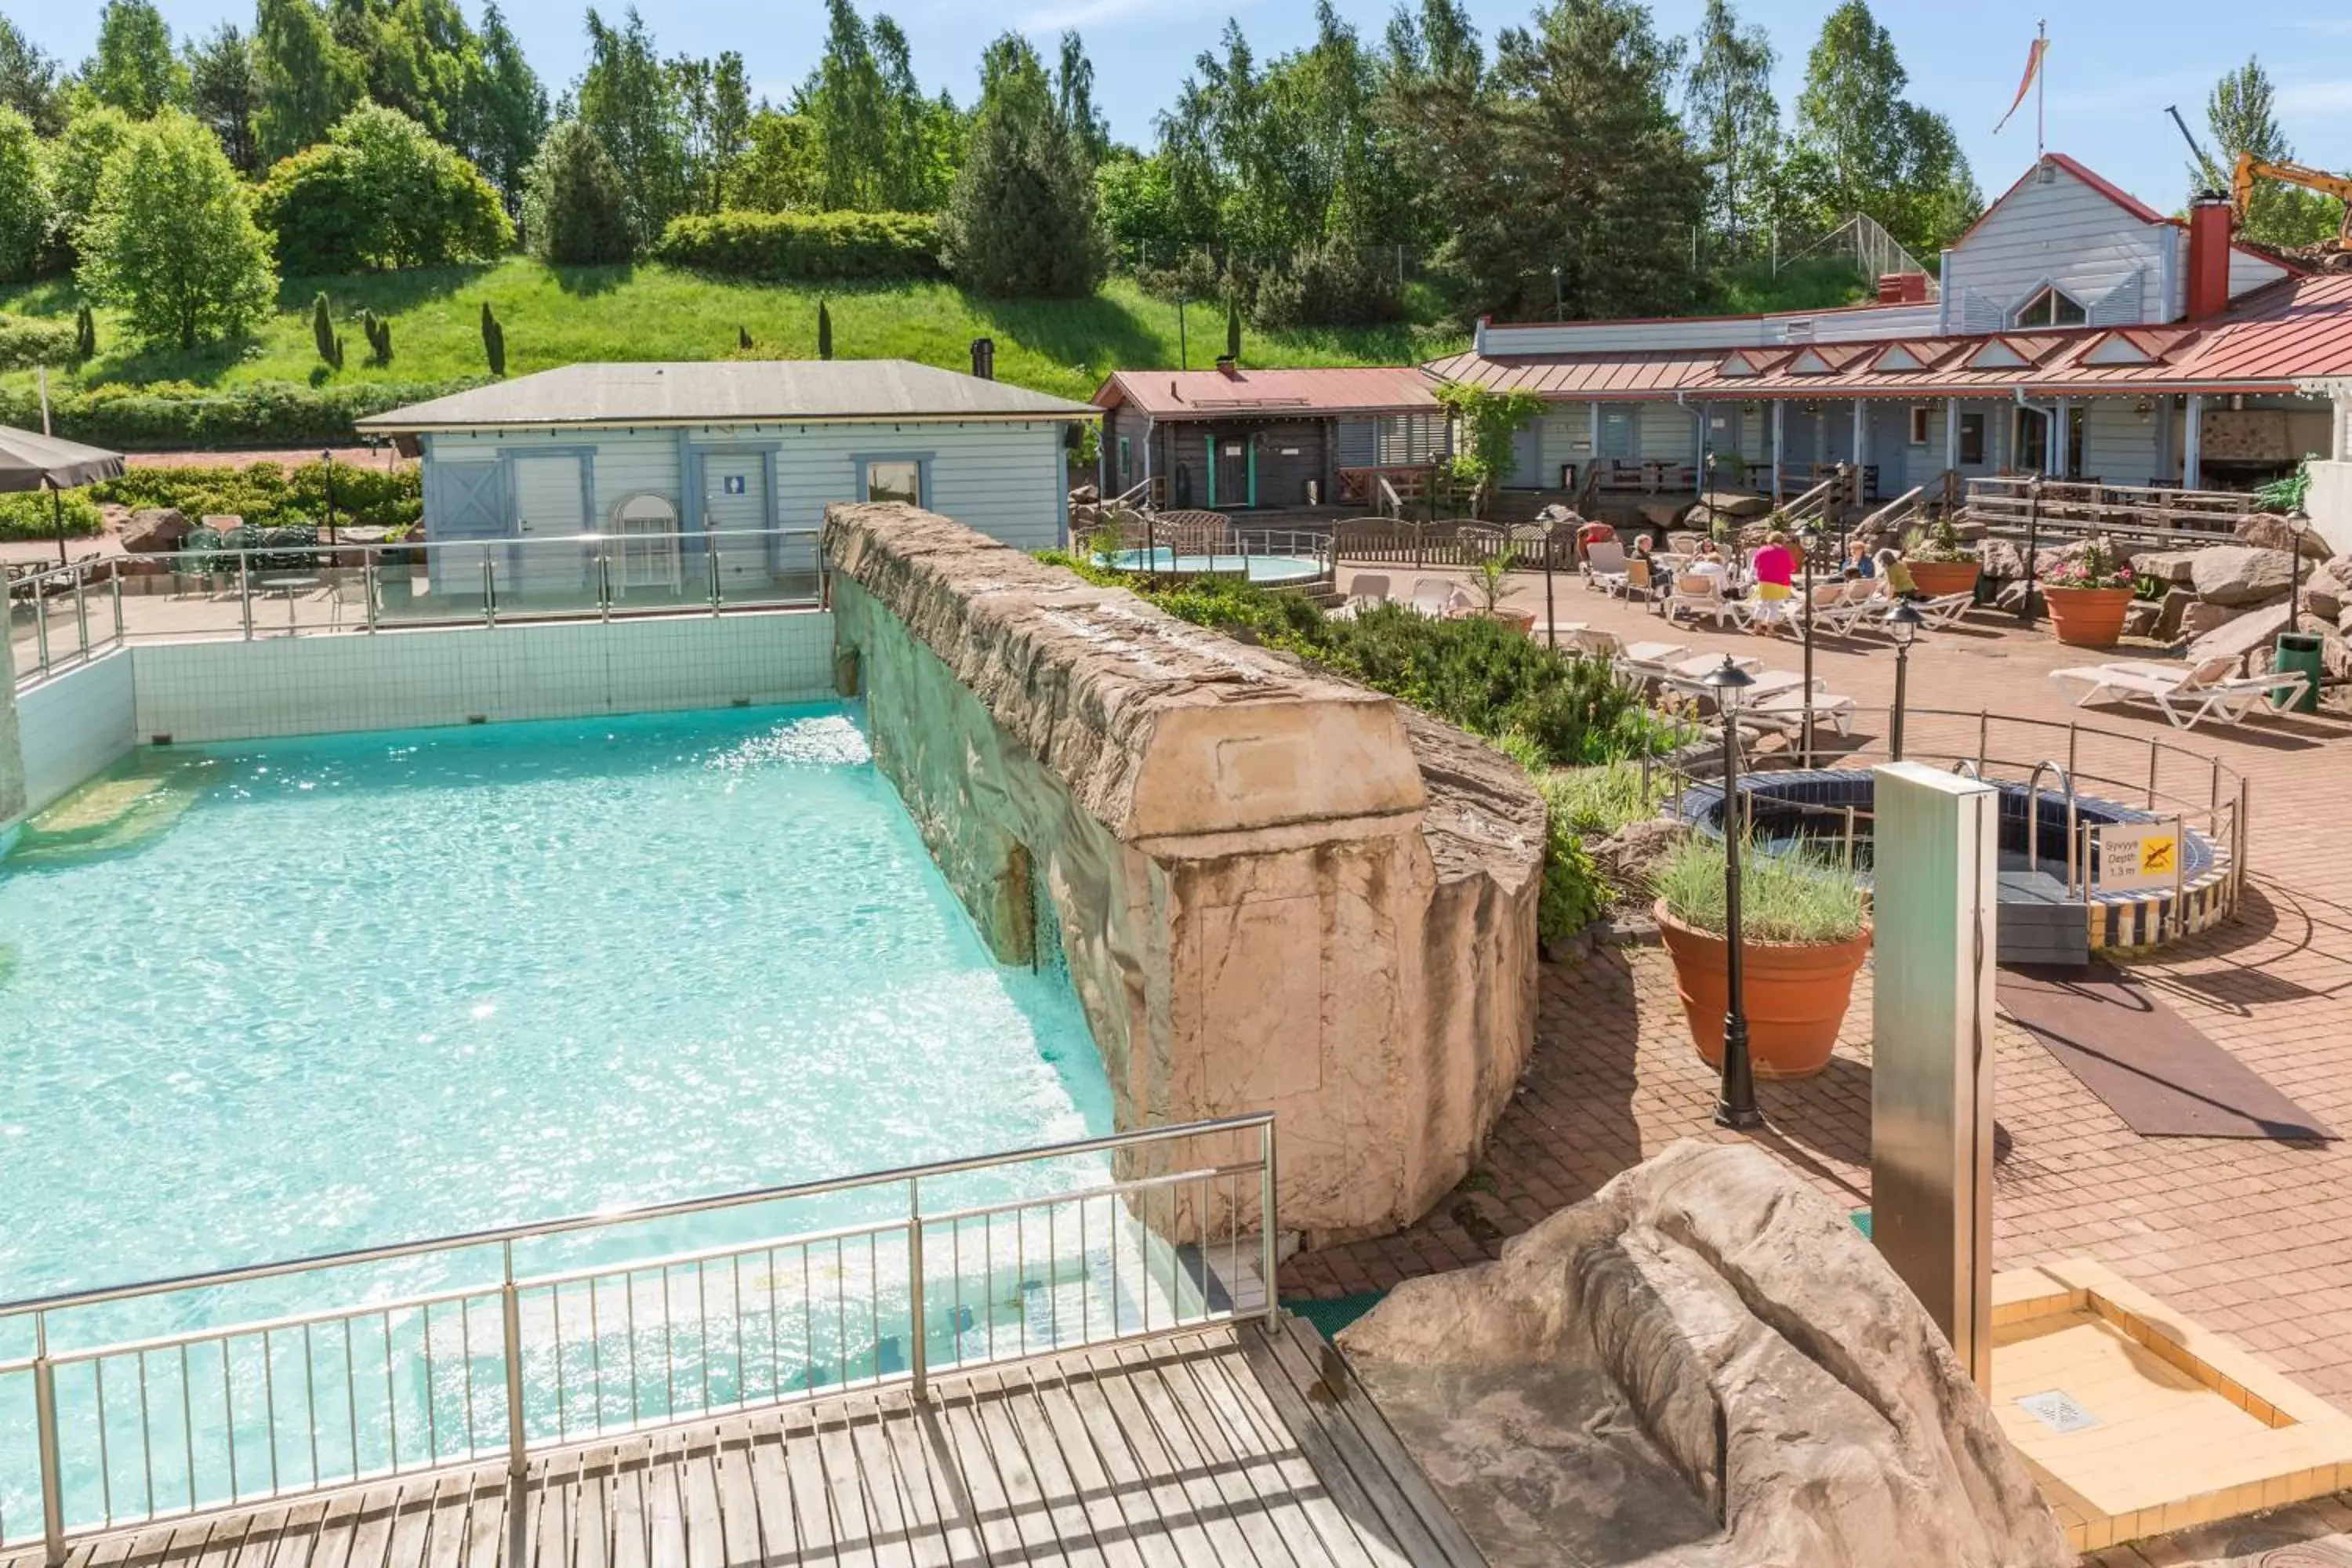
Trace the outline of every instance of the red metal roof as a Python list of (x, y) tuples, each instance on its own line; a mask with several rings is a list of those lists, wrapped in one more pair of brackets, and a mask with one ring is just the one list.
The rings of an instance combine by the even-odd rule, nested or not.
[(1091, 401), (1104, 409), (1132, 406), (1156, 420), (1299, 416), (1433, 411), (1438, 406), (1431, 377), (1417, 366), (1271, 369), (1242, 368), (1231, 376), (1221, 371), (1123, 371), (1111, 374)]
[[(1768, 350), (1703, 350), (1486, 357), (1471, 352), (1431, 363), (1430, 374), (1496, 389), (1524, 388), (1553, 400), (1641, 401), (1687, 393), (1719, 399), (1833, 395), (1888, 396), (2004, 395), (2016, 386), (2043, 392), (2292, 391), (2298, 381), (2352, 374), (2352, 274), (2294, 278), (2249, 295), (2231, 314), (2202, 326), (2096, 327), (1987, 335), (1788, 346)], [(2151, 357), (2144, 363), (2087, 363), (2099, 343), (2120, 335)], [(1969, 360), (1993, 342), (2006, 344), (2028, 363), (1972, 368)], [(1885, 351), (1900, 344), (1926, 364), (1922, 370), (1874, 369)], [(1753, 375), (1725, 375), (1720, 368), (1735, 357), (1757, 368)], [(1825, 371), (1794, 371), (1790, 365), (1809, 354), (1832, 367)]]

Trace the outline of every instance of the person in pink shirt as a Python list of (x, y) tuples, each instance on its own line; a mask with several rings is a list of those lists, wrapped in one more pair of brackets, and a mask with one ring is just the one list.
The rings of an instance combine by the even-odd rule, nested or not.
[(1768, 535), (1765, 544), (1755, 552), (1751, 562), (1757, 603), (1762, 613), (1759, 624), (1768, 631), (1778, 622), (1792, 596), (1796, 563), (1786, 534), (1776, 530)]

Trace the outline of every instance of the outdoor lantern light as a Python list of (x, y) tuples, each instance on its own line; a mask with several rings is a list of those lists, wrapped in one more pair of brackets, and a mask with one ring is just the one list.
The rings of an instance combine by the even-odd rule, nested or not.
[(2034, 605), (2038, 570), (2038, 521), (2043, 484), (2043, 477), (2037, 473), (2028, 478), (2026, 487), (2027, 497), (2025, 579), (2019, 607), (2021, 624), (2031, 626), (2034, 618)]
[(1748, 1131), (1762, 1124), (1756, 1102), (1743, 1001), (1743, 963), (1740, 890), (1740, 865), (1746, 839), (1744, 800), (1738, 786), (1738, 719), (1745, 692), (1756, 683), (1727, 655), (1721, 666), (1702, 677), (1698, 683), (1715, 700), (1723, 728), (1723, 830), (1727, 850), (1726, 922), (1727, 996), (1719, 1096), (1714, 1120), (1717, 1125)]
[(1802, 652), (1802, 712), (1801, 749), (1804, 764), (1810, 767), (1813, 724), (1814, 635), (1814, 555), (1825, 538), (1817, 522), (1809, 521), (1799, 527), (1797, 536), (1802, 559), (1803, 577), (1803, 597), (1801, 620)]
[(1890, 731), (1890, 760), (1899, 762), (1903, 759), (1907, 655), (1926, 620), (1909, 601), (1898, 601), (1883, 620), (1896, 647), (1896, 666)]

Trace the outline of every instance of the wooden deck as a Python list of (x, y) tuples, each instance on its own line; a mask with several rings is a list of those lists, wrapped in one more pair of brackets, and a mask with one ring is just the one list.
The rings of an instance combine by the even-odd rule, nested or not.
[[(1103, 1349), (933, 1383), (930, 1405), (918, 1408), (905, 1389), (817, 1401), (540, 1458), (513, 1512), (502, 1468), (470, 1469), (74, 1542), (68, 1568), (490, 1568), (520, 1554), (534, 1568), (905, 1568), (1007, 1563), (1262, 1568), (1484, 1563), (1336, 1352), (1297, 1320), (1271, 1337), (1255, 1324), (1226, 1326), (1146, 1345)], [(41, 1568), (38, 1547), (0, 1554), (0, 1568)]]

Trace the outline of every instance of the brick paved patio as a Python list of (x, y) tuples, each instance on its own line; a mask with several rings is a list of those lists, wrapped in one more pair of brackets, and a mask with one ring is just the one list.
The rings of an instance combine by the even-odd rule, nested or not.
[[(2352, 1140), (2316, 1147), (2253, 1140), (2141, 1139), (2031, 1037), (2003, 1021), (1997, 1028), (1996, 1268), (2007, 1269), (2059, 1256), (2088, 1254), (2352, 1412)], [(2252, 888), (2239, 920), (2208, 935), (2127, 966), (2177, 1011), (2339, 1132), (2352, 1135), (2352, 725), (2341, 717), (2275, 718), (2249, 730), (2176, 733), (2150, 710), (2068, 709), (2046, 679), (2049, 670), (2119, 656), (2062, 648), (2044, 632), (1981, 612), (1963, 630), (1923, 638), (1910, 663), (1912, 702), (1998, 711), (2162, 739), (2241, 772), (2252, 783)], [(1606, 949), (1576, 967), (1545, 966), (1538, 1040), (1528, 1071), (1471, 1179), (1405, 1234), (1298, 1256), (1285, 1271), (1288, 1293), (1329, 1297), (1492, 1257), (1502, 1241), (1680, 1137), (1734, 1138), (1711, 1125), (1716, 1080), (1692, 1052), (1664, 953), (1638, 946)], [(1759, 1089), (1768, 1126), (1755, 1138), (1843, 1206), (1868, 1205), (1869, 982), (1865, 973), (1831, 1069), (1809, 1083)], [(1892, 700), (1893, 650), (1843, 644), (1817, 650), (1817, 672), (1867, 708)], [(1559, 617), (1653, 638), (1664, 636), (1656, 616), (1562, 581), (1554, 584)], [(1700, 650), (1739, 648), (1779, 668), (1798, 668), (1796, 647), (1738, 633), (1677, 628), (1670, 639)], [(2202, 1537), (2101, 1558), (2116, 1568), (2219, 1560)], [(2145, 752), (2116, 742), (2084, 742), (2112, 751), (2111, 773)], [(1540, 610), (1540, 584), (1520, 583), (1512, 598)], [(2343, 1508), (2310, 1518), (2352, 1526)]]

